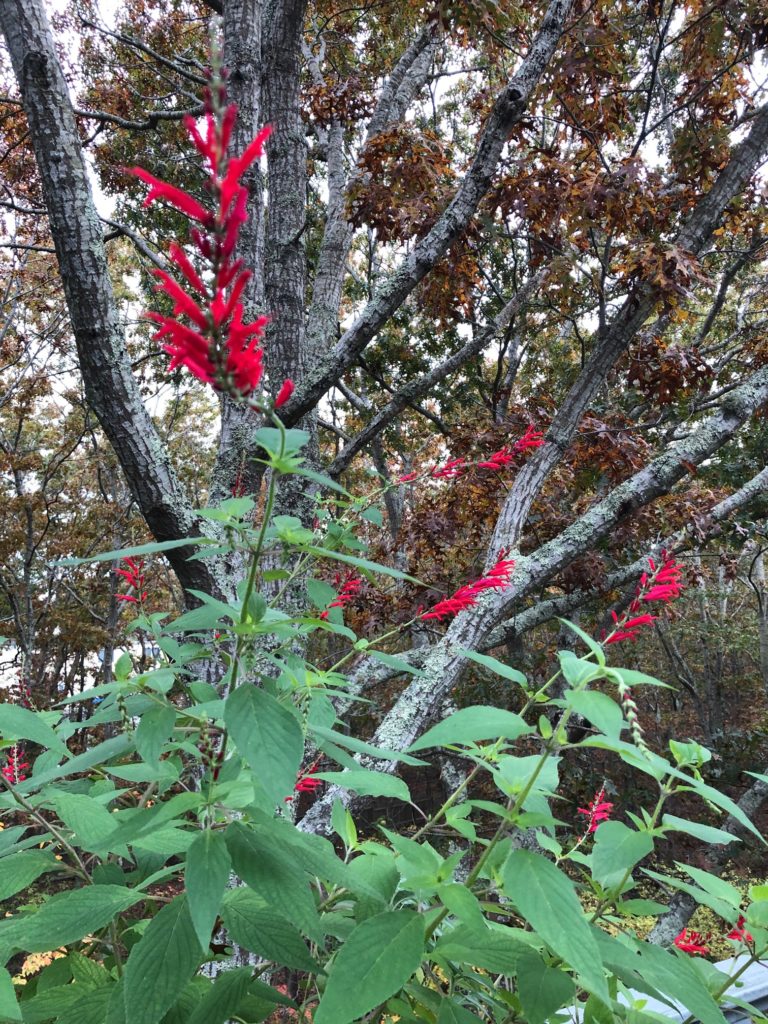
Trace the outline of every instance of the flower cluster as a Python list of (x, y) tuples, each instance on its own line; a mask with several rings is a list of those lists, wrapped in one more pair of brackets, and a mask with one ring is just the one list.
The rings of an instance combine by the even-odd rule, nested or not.
[(710, 949), (705, 944), (710, 938), (710, 934), (704, 935), (696, 931), (683, 928), (681, 932), (674, 939), (674, 945), (683, 952), (693, 955), (707, 955)]
[(488, 459), (477, 463), (478, 467), (499, 471), (512, 462), (516, 456), (527, 449), (539, 447), (544, 444), (543, 434), (530, 424), (525, 434), (511, 446), (504, 446), (499, 450), (488, 457)]
[[(159, 328), (154, 337), (171, 356), (170, 370), (183, 365), (198, 379), (239, 400), (250, 398), (259, 386), (264, 370), (261, 343), (269, 318), (263, 315), (249, 322), (244, 319), (243, 294), (251, 274), (234, 255), (240, 230), (247, 219), (248, 191), (241, 178), (261, 156), (272, 128), (265, 126), (238, 157), (230, 157), (228, 149), (237, 114), (236, 105), (226, 103), (226, 88), (223, 81), (206, 91), (204, 128), (200, 129), (194, 118), (187, 116), (184, 123), (193, 143), (205, 162), (208, 176), (205, 188), (212, 199), (207, 207), (188, 193), (156, 177), (138, 166), (130, 171), (150, 186), (145, 205), (162, 199), (194, 223), (189, 234), (197, 252), (195, 261), (177, 242), (170, 246), (169, 259), (180, 279), (159, 268), (154, 272), (160, 281), (158, 288), (173, 300), (172, 316), (149, 313)], [(294, 389), (291, 381), (284, 382), (274, 406), (285, 403)]]
[[(315, 778), (314, 774), (317, 770), (319, 762), (315, 761), (303, 775), (299, 776), (294, 787), (294, 792), (303, 793), (313, 793), (323, 786), (323, 780)], [(295, 798), (291, 795), (285, 797), (285, 802), (290, 802)]]
[[(525, 434), (511, 445), (505, 446), (491, 455), (485, 460), (474, 463), (469, 463), (463, 458), (452, 459), (442, 465), (435, 466), (428, 474), (433, 479), (454, 479), (463, 475), (471, 468), (487, 468), (497, 470), (501, 470), (515, 460), (517, 456), (528, 449), (537, 448), (544, 444), (543, 435), (530, 424)], [(411, 472), (398, 478), (398, 483), (402, 484), (413, 482), (422, 475), (418, 472)]]
[(682, 579), (682, 565), (675, 562), (672, 556), (663, 551), (661, 565), (657, 567), (655, 561), (649, 557), (648, 561), (650, 573), (644, 572), (639, 581), (636, 595), (624, 615), (618, 616), (615, 611), (611, 612), (614, 623), (614, 630), (604, 639), (604, 644), (613, 644), (627, 639), (636, 640), (642, 627), (653, 623), (655, 616), (643, 610), (643, 603), (661, 602), (666, 603), (679, 597), (684, 586)]
[(477, 604), (479, 596), (484, 592), (490, 590), (501, 590), (511, 585), (511, 577), (515, 564), (514, 560), (505, 560), (505, 552), (501, 551), (497, 562), (489, 571), (487, 575), (458, 589), (451, 597), (441, 600), (429, 611), (421, 614), (420, 618), (424, 620), (437, 619), (441, 621)]
[(581, 814), (586, 816), (588, 820), (586, 830), (587, 835), (595, 832), (600, 824), (609, 820), (614, 807), (613, 803), (605, 800), (605, 788), (603, 785), (586, 808), (577, 808), (577, 813)]
[(9, 748), (7, 764), (2, 768), (2, 775), (9, 783), (18, 784), (26, 779), (25, 770), (30, 767), (29, 762), (24, 761), (25, 753), (22, 744), (15, 744)]
[[(336, 598), (328, 604), (327, 608), (321, 612), (319, 617), (324, 620), (328, 619), (330, 609), (337, 607), (342, 608), (356, 597), (362, 585), (362, 581), (359, 577), (351, 576), (344, 583), (341, 590)], [(335, 582), (336, 587), (342, 585), (341, 577), (337, 575)]]
[(143, 604), (147, 597), (147, 592), (144, 588), (145, 576), (143, 571), (144, 565), (144, 559), (136, 560), (130, 557), (121, 559), (126, 567), (115, 569), (116, 573), (124, 579), (133, 593), (120, 594), (116, 595), (116, 599), (123, 602)]
[(754, 941), (752, 935), (747, 931), (745, 926), (746, 922), (744, 915), (739, 915), (736, 926), (726, 935), (726, 939), (742, 943), (750, 943)]
[[(706, 944), (711, 938), (711, 933), (704, 934), (684, 928), (673, 940), (675, 946), (683, 952), (693, 955), (707, 955), (710, 951)], [(746, 929), (746, 920), (744, 915), (739, 915), (737, 923), (725, 937), (730, 940), (741, 943), (753, 943), (753, 937)]]

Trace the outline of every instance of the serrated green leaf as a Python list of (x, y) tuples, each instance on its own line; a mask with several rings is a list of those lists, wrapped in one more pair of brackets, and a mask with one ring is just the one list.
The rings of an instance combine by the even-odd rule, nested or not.
[(424, 671), (401, 658), (375, 649), (371, 647), (366, 647), (366, 653), (372, 657), (396, 671), (418, 677), (424, 676)]
[(425, 765), (429, 762), (411, 756), (405, 753), (384, 748), (377, 747), (358, 739), (322, 726), (310, 726), (310, 732), (315, 736), (339, 746), (388, 761), (401, 761), (406, 764), (420, 766)]
[(96, 852), (103, 848), (110, 834), (116, 830), (116, 820), (105, 807), (87, 795), (60, 792), (55, 794), (51, 801), (62, 821), (73, 832), (76, 844), (91, 852)]
[(441, 1001), (436, 1024), (479, 1024), (480, 1018), (461, 1006), (452, 999), (444, 997)]
[(431, 728), (409, 747), (409, 751), (419, 750), (437, 746), (468, 744), (478, 741), (502, 738), (513, 740), (535, 731), (519, 715), (502, 709), (485, 706), (473, 706), (456, 711)]
[(516, 973), (519, 956), (529, 948), (523, 941), (515, 937), (507, 926), (490, 927), (479, 929), (461, 925), (443, 934), (433, 952), (446, 960), (511, 976)]
[(514, 902), (522, 915), (552, 950), (578, 972), (584, 987), (605, 1001), (609, 1000), (608, 991), (601, 967), (600, 953), (587, 923), (573, 884), (562, 871), (544, 857), (528, 851), (512, 850), (503, 868), (503, 890)]
[(135, 732), (135, 739), (136, 747), (143, 760), (153, 765), (158, 762), (164, 745), (172, 734), (176, 719), (176, 709), (170, 705), (161, 704), (153, 707), (142, 714), (139, 724)]
[(595, 657), (596, 663), (602, 667), (605, 665), (605, 654), (601, 645), (597, 642), (576, 624), (568, 620), (558, 617), (557, 621), (559, 622), (583, 641)]
[(512, 682), (525, 686), (527, 685), (527, 678), (522, 672), (504, 663), (493, 657), (469, 650), (463, 649), (458, 653), (480, 665), (491, 670), (496, 674)]
[(0, 870), (0, 901), (4, 901), (27, 886), (44, 873), (56, 869), (58, 864), (52, 854), (46, 851), (36, 850), (26, 850), (21, 852), (13, 853), (2, 859)]
[[(78, 992), (76, 1001), (56, 1017), (57, 1024), (103, 1024), (114, 986), (112, 983), (98, 988), (82, 989)], [(75, 991), (81, 986), (72, 986)]]
[(251, 968), (242, 967), (220, 973), (211, 989), (197, 1006), (192, 1014), (187, 1019), (189, 1024), (223, 1024), (236, 1014), (247, 992), (253, 972)]
[(361, 769), (339, 772), (314, 772), (314, 777), (337, 785), (344, 789), (350, 790), (364, 796), (396, 798), (407, 803), (411, 802), (410, 793), (406, 784), (402, 779), (379, 772)]
[(159, 542), (153, 542), (142, 545), (101, 553), (83, 558), (72, 558), (62, 559), (51, 563), (52, 565), (69, 566), (76, 566), (98, 562), (122, 560), (127, 557), (135, 557), (168, 551), (182, 547), (214, 543), (210, 537), (196, 536), (188, 538)]
[(293, 791), (304, 750), (304, 740), (300, 724), (291, 712), (265, 691), (250, 684), (243, 684), (229, 694), (225, 704), (224, 721), (239, 752), (246, 760), (271, 800), (280, 805)]
[(721, 829), (680, 818), (674, 815), (664, 814), (662, 820), (662, 825), (674, 831), (683, 832), (710, 844), (723, 845), (742, 841), (736, 836)]
[(299, 931), (289, 922), (276, 915), (273, 909), (249, 889), (240, 888), (226, 892), (221, 913), (227, 933), (242, 947), (279, 965), (310, 972), (319, 971), (320, 967), (312, 957)]
[(597, 691), (574, 691), (570, 690), (565, 693), (563, 698), (567, 706), (587, 720), (601, 732), (608, 736), (618, 737), (626, 725), (622, 711), (618, 704), (607, 695)]
[(4, 703), (0, 705), (0, 733), (4, 739), (27, 739), (44, 747), (62, 753), (68, 753), (67, 748), (60, 738), (39, 712), (35, 712), (16, 704)]
[(2, 937), (28, 952), (45, 952), (76, 941), (108, 924), (116, 914), (125, 910), (143, 898), (142, 893), (115, 885), (94, 885), (54, 895), (30, 917), (14, 919), (12, 928)]
[(542, 1024), (561, 1007), (574, 998), (575, 987), (570, 976), (561, 970), (547, 966), (538, 953), (531, 949), (521, 954), (518, 960), (517, 973), (517, 991), (524, 1011), (527, 1024)]
[(234, 822), (226, 831), (227, 843), (235, 870), (239, 877), (249, 885), (266, 905), (270, 906), (275, 914), (293, 923), (306, 933), (311, 934), (317, 927), (318, 919), (315, 904), (305, 871), (295, 856), (287, 855), (284, 846), (240, 822)]
[(203, 957), (203, 953), (196, 935), (186, 897), (183, 893), (176, 897), (154, 917), (139, 941), (133, 948), (125, 969), (125, 997), (126, 1017), (133, 1024), (157, 1024), (179, 996), (193, 975)]
[(386, 575), (396, 579), (405, 580), (423, 587), (427, 585), (423, 581), (386, 565), (355, 556), (344, 554), (338, 551), (321, 547), (316, 545), (302, 544), (301, 549), (306, 552), (313, 554), (320, 558), (325, 558), (341, 562), (366, 571)]
[(221, 901), (228, 883), (231, 869), (231, 860), (223, 832), (206, 829), (198, 834), (187, 850), (185, 872), (185, 887), (189, 900), (189, 909), (194, 928), (202, 948), (207, 950), (211, 937), (212, 929), (219, 912)]
[(399, 910), (378, 915), (363, 922), (354, 929), (336, 956), (325, 990), (315, 1013), (314, 1024), (347, 1024), (371, 1010), (397, 992), (417, 970), (424, 951), (424, 922), (421, 916), (411, 911)]
[(594, 879), (607, 889), (611, 888), (619, 884), (626, 873), (653, 850), (653, 841), (649, 834), (631, 829), (620, 821), (605, 821), (596, 829), (594, 849), (592, 856), (592, 872)]
[(22, 1014), (16, 998), (15, 990), (9, 973), (5, 967), (0, 967), (0, 1018), (8, 1021), (15, 1022), (22, 1021)]

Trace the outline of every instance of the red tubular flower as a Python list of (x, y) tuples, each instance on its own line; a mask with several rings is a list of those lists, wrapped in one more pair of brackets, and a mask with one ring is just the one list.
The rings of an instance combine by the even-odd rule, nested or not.
[(17, 784), (24, 781), (27, 777), (24, 771), (30, 767), (29, 763), (23, 760), (25, 753), (22, 745), (15, 744), (9, 748), (7, 764), (2, 769), (2, 776), (9, 782), (13, 784)]
[(289, 378), (283, 381), (283, 383), (276, 397), (274, 405), (275, 409), (279, 408), (289, 400), (295, 389), (294, 382)]
[(144, 559), (135, 560), (130, 557), (126, 557), (122, 560), (127, 568), (119, 568), (115, 570), (116, 574), (124, 578), (130, 588), (134, 593), (116, 594), (116, 600), (131, 603), (143, 603), (147, 597), (147, 591), (143, 589), (145, 578), (143, 571)]
[(248, 191), (240, 179), (261, 155), (271, 127), (262, 128), (240, 157), (229, 157), (227, 150), (237, 112), (235, 105), (226, 106), (224, 86), (206, 92), (205, 124), (202, 130), (191, 116), (183, 120), (193, 144), (208, 165), (207, 189), (212, 198), (212, 210), (185, 192), (137, 167), (130, 171), (151, 186), (144, 205), (161, 198), (197, 224), (190, 231), (190, 236), (200, 255), (200, 267), (177, 242), (170, 246), (170, 260), (182, 277), (183, 285), (166, 271), (157, 269), (158, 287), (173, 300), (172, 317), (150, 314), (159, 327), (154, 337), (171, 357), (170, 370), (183, 365), (198, 379), (238, 399), (247, 398), (260, 386), (264, 370), (261, 343), (269, 319), (263, 316), (246, 323), (241, 298), (251, 273), (232, 257), (240, 230), (247, 218)]
[[(362, 580), (358, 577), (351, 576), (347, 579), (337, 597), (337, 598), (330, 602), (326, 609), (320, 613), (320, 619), (327, 620), (329, 616), (330, 609), (337, 607), (343, 608), (346, 604), (353, 600), (362, 585)], [(336, 586), (341, 585), (341, 578), (337, 576), (336, 582)]]
[(674, 945), (683, 952), (693, 955), (707, 955), (710, 949), (704, 944), (709, 937), (701, 934), (701, 933), (683, 928), (681, 932), (674, 939)]
[[(298, 777), (293, 790), (300, 793), (308, 792), (312, 793), (323, 786), (323, 780), (314, 777), (314, 773), (317, 769), (319, 762), (317, 761), (309, 767), (306, 773)], [(292, 795), (285, 797), (285, 802), (289, 802), (294, 799)]]
[(618, 616), (615, 611), (611, 612), (615, 626), (602, 643), (613, 644), (627, 639), (636, 640), (641, 627), (652, 624), (656, 617), (644, 611), (642, 602), (668, 602), (679, 597), (684, 586), (682, 579), (682, 565), (674, 562), (673, 557), (662, 551), (662, 563), (659, 568), (651, 557), (647, 558), (651, 575), (644, 572), (641, 576), (636, 595), (624, 615)]
[(446, 462), (443, 466), (434, 468), (430, 474), (432, 478), (437, 479), (443, 478), (448, 479), (452, 479), (461, 476), (465, 470), (465, 459), (461, 458), (457, 458)]
[(609, 820), (614, 807), (614, 803), (604, 800), (605, 788), (601, 788), (590, 803), (587, 808), (577, 808), (577, 813), (587, 816), (588, 820), (586, 834), (594, 833), (602, 822)]
[(544, 444), (543, 433), (534, 429), (533, 425), (529, 425), (524, 435), (511, 446), (504, 446), (499, 450), (488, 457), (488, 459), (477, 463), (477, 467), (500, 470), (515, 460), (517, 455), (530, 448), (537, 448)]
[(745, 925), (746, 921), (744, 915), (739, 915), (737, 924), (726, 936), (727, 939), (743, 943), (750, 943), (754, 941), (752, 935), (746, 931)]
[(506, 589), (511, 583), (511, 575), (514, 569), (514, 561), (505, 559), (505, 551), (501, 551), (497, 562), (489, 571), (486, 576), (460, 588), (450, 597), (438, 602), (431, 610), (420, 615), (422, 620), (435, 619), (442, 620), (476, 605), (480, 594), (488, 590)]
[(412, 472), (399, 477), (397, 482), (402, 484), (403, 483), (409, 483), (414, 481), (418, 478), (419, 474), (418, 472)]

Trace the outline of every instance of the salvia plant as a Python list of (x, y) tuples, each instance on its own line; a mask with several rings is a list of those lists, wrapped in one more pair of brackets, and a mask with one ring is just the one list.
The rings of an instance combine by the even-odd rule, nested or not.
[[(463, 653), (509, 685), (516, 712), (489, 706), (465, 706), (432, 727), (405, 751), (378, 749), (345, 732), (336, 710), (350, 698), (343, 669), (360, 650), (404, 671), (417, 671), (397, 657), (393, 636), (360, 639), (344, 622), (345, 606), (354, 601), (363, 579), (404, 574), (365, 559), (353, 527), (366, 506), (303, 465), (304, 432), (285, 428), (275, 412), (293, 391), (287, 380), (274, 399), (262, 392), (264, 316), (248, 322), (241, 297), (249, 274), (234, 255), (248, 197), (241, 179), (269, 138), (264, 129), (239, 158), (228, 153), (235, 112), (219, 73), (212, 75), (203, 121), (186, 125), (208, 173), (207, 204), (137, 168), (134, 172), (151, 186), (147, 202), (166, 201), (191, 220), (190, 244), (170, 246), (171, 271), (157, 273), (173, 312), (154, 316), (158, 338), (177, 365), (273, 421), (256, 433), (267, 484), (261, 504), (241, 494), (199, 514), (217, 524), (216, 539), (195, 538), (198, 559), (236, 552), (247, 569), (232, 601), (195, 593), (197, 605), (174, 620), (147, 610), (143, 558), (169, 546), (155, 543), (100, 557), (121, 557), (124, 608), (137, 614), (133, 625), (162, 653), (148, 671), (136, 672), (127, 653), (117, 662), (115, 680), (40, 712), (27, 694), (0, 707), (5, 765), (0, 776), (0, 896), (14, 907), (0, 922), (0, 1019), (68, 1024), (254, 1024), (272, 1017), (326, 1024), (396, 1021), (435, 1024), (657, 1021), (648, 999), (683, 1007), (688, 1019), (723, 1024), (723, 1003), (739, 1003), (739, 976), (768, 952), (768, 886), (753, 887), (746, 907), (737, 888), (693, 865), (668, 876), (641, 866), (665, 835), (678, 831), (710, 845), (733, 842), (733, 832), (678, 816), (678, 795), (757, 834), (738, 806), (701, 776), (710, 754), (697, 743), (671, 743), (667, 757), (651, 748), (640, 727), (633, 691), (658, 682), (641, 672), (610, 666), (606, 656), (653, 621), (654, 609), (680, 595), (682, 572), (669, 552), (650, 562), (631, 604), (599, 641), (572, 625), (583, 654), (562, 650), (550, 680), (534, 687), (519, 670), (484, 653)], [(468, 769), (447, 799), (408, 836), (382, 826), (359, 832), (349, 806), (353, 794), (412, 803), (408, 787), (394, 770), (400, 763), (422, 771), (444, 750), (461, 759)], [(560, 766), (575, 747), (607, 752), (644, 777), (656, 799), (619, 820), (603, 786), (583, 808), (570, 809), (561, 796)], [(662, 913), (665, 906), (647, 895), (656, 885), (659, 895), (682, 889), (717, 914), (738, 958), (729, 977), (705, 959), (707, 938), (685, 928), (667, 950), (635, 936), (634, 918)], [(309, 529), (292, 517), (272, 515), (277, 491), (290, 473), (335, 492), (340, 516)], [(438, 629), (450, 617), (483, 602), (487, 591), (514, 586), (514, 559), (502, 551), (492, 569), (417, 615)], [(330, 668), (304, 658), (310, 636), (326, 633), (348, 648)], [(326, 835), (312, 833), (293, 821), (299, 800), (321, 800), (328, 808)], [(542, 440), (533, 429), (481, 465), (497, 472)], [(283, 599), (301, 580), (306, 588), (306, 610), (298, 616)], [(427, 475), (452, 480), (471, 468), (456, 460)], [(19, 965), (33, 954), (45, 954), (43, 969), (21, 978)], [(24, 903), (24, 891), (44, 876), (46, 896)], [(70, 713), (79, 701), (94, 709), (85, 722)], [(322, 581), (337, 567), (336, 588)]]

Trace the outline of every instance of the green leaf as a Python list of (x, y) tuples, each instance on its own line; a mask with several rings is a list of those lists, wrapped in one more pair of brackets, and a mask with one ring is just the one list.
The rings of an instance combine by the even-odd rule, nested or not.
[(337, 598), (337, 592), (334, 588), (324, 581), (313, 579), (307, 579), (306, 584), (307, 595), (314, 606), (322, 610), (326, 608), (331, 602)]
[(0, 902), (5, 900), (27, 886), (45, 872), (55, 870), (59, 865), (50, 852), (38, 850), (28, 850), (8, 855), (2, 861), (2, 866), (0, 870)]
[(577, 688), (582, 687), (594, 680), (602, 678), (603, 670), (587, 657), (580, 658), (570, 650), (558, 651), (558, 657), (563, 675), (570, 685)]
[(222, 972), (217, 978), (211, 989), (188, 1018), (188, 1024), (223, 1024), (236, 1014), (247, 992), (253, 972), (252, 968), (244, 967)]
[(683, 832), (710, 844), (725, 845), (742, 841), (738, 837), (721, 829), (680, 818), (674, 815), (664, 814), (662, 820), (662, 825), (670, 830)]
[(17, 704), (3, 703), (0, 707), (0, 733), (4, 739), (27, 739), (44, 747), (62, 753), (68, 753), (66, 746), (39, 712), (34, 712)]
[(92, 798), (83, 794), (59, 792), (54, 795), (51, 801), (64, 824), (74, 833), (74, 842), (90, 852), (95, 852), (102, 849), (110, 834), (116, 830), (116, 820), (105, 807)]
[(213, 630), (223, 619), (229, 619), (233, 622), (238, 621), (239, 613), (237, 609), (221, 601), (208, 597), (203, 604), (183, 614), (176, 619), (167, 627), (175, 632), (190, 631), (204, 631)]
[(707, 906), (719, 916), (727, 920), (732, 916), (733, 907), (731, 903), (723, 901), (697, 886), (672, 876), (656, 872), (648, 868), (643, 868), (644, 873), (662, 883), (687, 893), (695, 899), (697, 903)]
[(249, 889), (239, 888), (226, 892), (224, 899), (221, 914), (227, 931), (238, 945), (275, 963), (298, 970), (312, 972), (320, 970), (319, 966), (310, 954), (305, 942), (300, 933), (293, 925), (275, 914), (274, 910)]
[(406, 784), (402, 779), (379, 772), (360, 769), (340, 772), (322, 772), (314, 773), (315, 777), (335, 784), (344, 789), (350, 790), (364, 796), (396, 798), (407, 803), (411, 802), (410, 793)]
[[(77, 1000), (56, 1018), (57, 1024), (103, 1024), (114, 986), (110, 984), (94, 989), (80, 990), (77, 994)], [(77, 991), (79, 986), (75, 986), (73, 991)]]
[(309, 442), (310, 436), (308, 432), (300, 429), (286, 429), (283, 434), (278, 428), (262, 427), (254, 432), (253, 440), (267, 452), (271, 455), (278, 456), (284, 445), (284, 456), (296, 453)]
[(604, 668), (605, 665), (605, 654), (601, 645), (597, 642), (576, 624), (566, 619), (558, 618), (559, 622), (583, 641), (595, 657), (597, 664)]
[[(742, 810), (733, 800), (714, 788), (697, 779), (689, 779), (690, 790), (724, 810), (760, 839), (763, 844), (766, 842), (759, 831)], [(680, 792), (689, 787), (680, 786)]]
[(279, 804), (293, 791), (304, 750), (304, 740), (300, 724), (292, 713), (269, 694), (253, 685), (247, 683), (241, 685), (228, 696), (225, 704), (224, 721), (240, 753), (246, 760), (271, 800)]
[(301, 476), (309, 479), (323, 487), (330, 489), (347, 497), (349, 496), (349, 492), (336, 481), (326, 475), (317, 472), (304, 466), (297, 466), (292, 469), (293, 475)]
[(8, 1021), (17, 1022), (22, 1020), (22, 1014), (16, 999), (15, 990), (9, 973), (4, 967), (0, 967), (0, 1017)]
[(616, 702), (607, 695), (597, 691), (576, 691), (570, 690), (565, 693), (563, 698), (567, 706), (587, 720), (601, 732), (608, 736), (618, 737), (626, 725), (622, 711)]
[(375, 746), (351, 736), (336, 732), (326, 727), (310, 725), (311, 733), (322, 740), (326, 740), (339, 746), (385, 760), (392, 761), (401, 761), (406, 764), (420, 766), (428, 764), (424, 760), (412, 757), (405, 753)]
[(425, 674), (423, 670), (411, 664), (402, 658), (394, 656), (367, 646), (366, 651), (367, 654), (396, 671), (417, 677), (421, 677)]
[(268, 833), (262, 833), (236, 821), (226, 831), (227, 843), (236, 872), (272, 910), (275, 914), (292, 922), (304, 931), (311, 934), (317, 927), (318, 919), (312, 892), (309, 887), (306, 873), (295, 855), (286, 856), (286, 845), (275, 841)]
[(704, 1024), (724, 1024), (725, 1018), (686, 954), (669, 952), (651, 943), (633, 943), (639, 954), (639, 964), (637, 969), (643, 978), (666, 995), (678, 1001), (696, 1018)]
[(135, 557), (162, 552), (179, 548), (185, 546), (189, 546), (215, 543), (210, 537), (196, 536), (182, 539), (160, 542), (155, 542), (123, 549), (114, 550), (82, 558), (71, 558), (59, 560), (50, 564), (64, 566), (75, 566), (97, 562), (121, 560), (127, 557)]
[(608, 991), (601, 965), (599, 950), (591, 933), (572, 882), (552, 863), (538, 854), (521, 850), (513, 850), (503, 867), (503, 890), (516, 904), (519, 911), (551, 949), (578, 972), (585, 987), (604, 1001), (608, 1000)]
[(570, 976), (561, 970), (546, 965), (539, 954), (532, 950), (528, 950), (519, 957), (517, 975), (517, 990), (524, 1011), (527, 1024), (542, 1024), (553, 1014), (573, 998), (575, 991), (575, 987)]
[(446, 908), (463, 924), (478, 931), (485, 929), (486, 924), (479, 901), (472, 891), (464, 885), (457, 883), (448, 883), (438, 887), (437, 894)]
[(467, 1010), (451, 999), (445, 997), (441, 1002), (436, 1024), (479, 1024), (480, 1018)]
[(456, 711), (431, 728), (409, 747), (409, 751), (425, 749), (430, 747), (472, 743), (476, 741), (503, 738), (515, 740), (534, 731), (518, 714), (501, 709), (484, 706), (473, 706)]
[(512, 934), (512, 929), (505, 926), (493, 926), (481, 929), (471, 928), (462, 925), (443, 934), (432, 953), (450, 961), (507, 975), (516, 974), (519, 957), (529, 949), (526, 943)]
[(325, 990), (315, 1013), (314, 1024), (347, 1024), (371, 1010), (401, 989), (419, 967), (424, 949), (424, 921), (421, 915), (406, 909), (378, 915), (363, 922), (354, 929), (336, 956)]
[(185, 888), (189, 898), (189, 909), (195, 931), (203, 949), (208, 949), (212, 931), (230, 875), (231, 860), (224, 833), (207, 829), (197, 835), (187, 850), (185, 873)]
[(114, 758), (122, 756), (134, 748), (132, 736), (120, 735), (107, 740), (99, 744), (82, 754), (76, 756), (55, 767), (45, 770), (39, 774), (35, 773), (24, 785), (25, 790), (33, 788), (38, 788), (54, 780), (87, 771), (96, 765), (104, 765)]
[(202, 954), (189, 911), (186, 895), (176, 897), (153, 918), (140, 940), (133, 948), (125, 969), (125, 995), (126, 1017), (133, 1024), (157, 1024), (179, 996), (196, 970), (202, 958)]
[(143, 713), (135, 733), (135, 739), (136, 747), (143, 760), (151, 764), (158, 762), (164, 745), (172, 734), (176, 719), (176, 709), (170, 705), (160, 704)]
[(685, 872), (707, 892), (715, 898), (727, 903), (735, 910), (739, 910), (742, 900), (741, 894), (737, 888), (719, 877), (696, 867), (676, 862), (676, 866)]
[(77, 941), (85, 936), (106, 926), (116, 914), (125, 910), (143, 898), (143, 893), (115, 885), (93, 885), (62, 893), (51, 898), (38, 909), (33, 916), (15, 919), (13, 928), (2, 936), (27, 952), (45, 952)]
[(661, 681), (654, 677), (640, 671), (624, 668), (610, 667), (606, 673), (607, 677), (621, 682), (633, 688), (638, 686), (645, 685), (670, 689), (669, 685)]
[(427, 585), (424, 582), (389, 566), (315, 545), (301, 544), (301, 550), (313, 554), (320, 558), (332, 559), (366, 571), (386, 575), (396, 579), (405, 580), (423, 587)]
[(594, 879), (607, 889), (618, 885), (626, 873), (653, 850), (653, 841), (649, 834), (631, 829), (620, 821), (605, 821), (599, 825), (595, 833), (595, 842), (592, 857), (592, 872)]
[(527, 678), (523, 673), (493, 657), (469, 650), (461, 649), (459, 653), (465, 657), (479, 664), (505, 679), (523, 686), (527, 686)]

